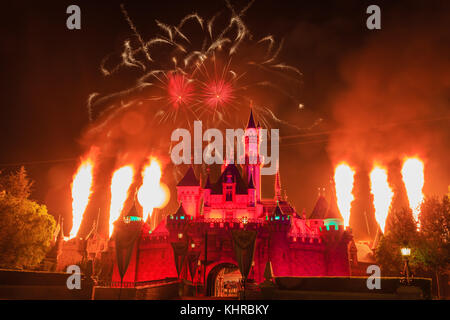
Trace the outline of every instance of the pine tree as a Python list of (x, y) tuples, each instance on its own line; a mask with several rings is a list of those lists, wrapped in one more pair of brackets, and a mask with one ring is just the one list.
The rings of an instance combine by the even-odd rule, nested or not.
[(7, 175), (3, 175), (0, 179), (0, 190), (8, 193), (8, 194), (17, 198), (28, 199), (30, 195), (32, 190), (33, 182), (28, 176), (25, 168), (22, 166), (20, 169)]
[(54, 218), (47, 211), (47, 207), (29, 199), (33, 182), (28, 178), (25, 168), (21, 169), (8, 175), (0, 176), (0, 268), (32, 268), (38, 265), (45, 256), (50, 247), (52, 238), (56, 225)]
[(440, 275), (448, 270), (450, 263), (450, 200), (448, 196), (444, 196), (441, 202), (437, 197), (426, 199), (421, 207), (421, 212), (419, 216), (420, 222), (421, 244), (420, 249), (423, 258), (423, 262), (429, 271), (433, 273), (436, 279), (437, 287), (439, 294)]

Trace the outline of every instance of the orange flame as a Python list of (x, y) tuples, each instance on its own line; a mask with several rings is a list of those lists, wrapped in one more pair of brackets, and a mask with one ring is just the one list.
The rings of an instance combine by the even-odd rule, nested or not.
[(110, 209), (109, 228), (110, 238), (112, 235), (114, 227), (114, 223), (120, 216), (124, 206), (125, 202), (128, 197), (129, 189), (133, 181), (134, 171), (132, 166), (128, 165), (120, 168), (116, 170), (113, 174), (111, 182), (111, 200)]
[(406, 158), (404, 161), (403, 166), (401, 171), (403, 180), (405, 186), (410, 207), (413, 213), (415, 220), (418, 221), (418, 217), (420, 212), (420, 207), (423, 201), (424, 197), (422, 191), (424, 183), (424, 164), (420, 159), (416, 158)]
[(91, 156), (82, 162), (74, 176), (73, 181), (71, 187), (72, 199), (72, 203), (73, 223), (69, 238), (72, 239), (76, 236), (80, 228), (84, 213), (89, 202), (89, 199), (92, 192), (94, 160)]
[(386, 169), (381, 167), (376, 164), (370, 174), (371, 189), (374, 199), (375, 217), (380, 227), (383, 234), (385, 230), (385, 224), (386, 220), (391, 204), (393, 196), (393, 192), (388, 183), (388, 178)]
[(341, 163), (335, 168), (335, 172), (334, 176), (337, 204), (340, 212), (344, 220), (344, 225), (345, 227), (349, 226), (350, 213), (351, 209), (351, 204), (354, 199), (352, 192), (353, 191), (354, 177), (355, 171), (351, 169), (349, 165), (345, 163)]
[(166, 205), (168, 201), (168, 196), (167, 187), (160, 183), (161, 175), (162, 175), (160, 163), (156, 159), (152, 158), (149, 164), (144, 167), (142, 173), (143, 182), (137, 193), (137, 198), (139, 203), (143, 208), (143, 218), (145, 222), (151, 214), (154, 208), (162, 207)]

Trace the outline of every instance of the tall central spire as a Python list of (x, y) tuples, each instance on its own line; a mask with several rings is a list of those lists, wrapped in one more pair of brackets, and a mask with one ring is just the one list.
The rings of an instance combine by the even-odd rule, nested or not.
[(247, 126), (247, 129), (255, 129), (256, 127), (252, 111), (252, 107), (251, 110), (251, 112), (249, 118)]
[(278, 168), (276, 173), (275, 180), (275, 188), (274, 186), (275, 192), (275, 199), (279, 201), (283, 200), (282, 199), (281, 190), (281, 183), (280, 179), (279, 168)]
[(253, 109), (251, 109), (247, 126), (245, 130), (245, 162), (244, 169), (246, 174), (247, 180), (247, 185), (250, 184), (250, 179), (253, 178), (253, 183), (255, 187), (256, 201), (260, 201), (261, 193), (261, 183), (260, 170), (261, 164), (259, 156), (260, 148), (259, 144), (260, 144), (259, 129), (256, 128), (255, 121), (253, 114)]

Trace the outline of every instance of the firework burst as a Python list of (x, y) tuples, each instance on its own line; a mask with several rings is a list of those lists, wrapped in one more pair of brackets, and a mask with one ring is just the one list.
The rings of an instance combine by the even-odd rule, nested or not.
[(100, 118), (106, 123), (118, 111), (137, 103), (145, 104), (154, 109), (155, 120), (162, 122), (179, 120), (190, 123), (194, 118), (217, 124), (232, 125), (236, 112), (250, 106), (250, 101), (254, 101), (253, 108), (263, 125), (270, 127), (270, 121), (284, 122), (276, 117), (270, 106), (265, 105), (265, 100), (258, 101), (258, 88), (272, 88), (273, 94), (279, 93), (291, 99), (293, 107), (298, 106), (299, 100), (285, 88), (300, 84), (300, 71), (296, 68), (280, 62), (278, 58), (284, 42), (277, 43), (271, 34), (255, 41), (242, 18), (253, 2), (248, 3), (243, 9), (237, 10), (226, 0), (226, 5), (230, 14), (228, 19), (217, 14), (207, 20), (196, 13), (187, 15), (176, 25), (169, 25), (157, 20), (155, 22), (161, 33), (147, 39), (141, 34), (123, 5), (121, 10), (133, 34), (131, 38), (124, 41), (122, 52), (118, 55), (110, 54), (101, 62), (101, 70), (106, 77), (125, 69), (132, 69), (139, 72), (135, 85), (122, 91), (104, 95), (96, 93), (89, 96), (88, 103), (90, 119), (95, 120), (93, 114), (108, 114)]

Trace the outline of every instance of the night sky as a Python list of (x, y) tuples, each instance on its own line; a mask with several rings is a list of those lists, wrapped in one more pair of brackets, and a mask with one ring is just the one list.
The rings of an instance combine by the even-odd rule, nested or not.
[[(298, 136), (280, 141), (280, 171), (283, 188), (299, 212), (304, 208), (310, 213), (317, 198), (317, 187), (325, 187), (328, 191), (334, 164), (345, 159), (357, 168), (354, 209), (351, 220), (357, 237), (367, 238), (367, 230), (363, 228), (362, 212), (367, 210), (373, 234), (375, 229), (367, 176), (375, 159), (389, 166), (389, 178), (396, 192), (395, 205), (406, 205), (404, 190), (399, 180), (400, 160), (406, 155), (419, 155), (425, 162), (425, 195), (440, 195), (446, 194), (450, 179), (449, 160), (450, 124), (450, 2), (444, 1), (256, 1), (243, 18), (255, 37), (271, 33), (278, 39), (284, 38), (284, 47), (280, 55), (281, 60), (300, 69), (303, 74), (299, 95), (304, 108), (283, 101), (272, 106), (278, 117), (305, 129), (300, 131), (278, 125), (281, 136)], [(35, 182), (33, 198), (47, 205), (51, 214), (65, 216), (67, 233), (71, 218), (70, 182), (80, 157), (86, 150), (86, 131), (89, 123), (86, 102), (91, 92), (113, 92), (125, 88), (133, 80), (128, 74), (107, 79), (99, 70), (101, 59), (113, 52), (120, 52), (124, 40), (133, 35), (120, 10), (120, 2), (124, 4), (130, 16), (142, 34), (150, 36), (157, 31), (155, 20), (174, 24), (187, 14), (194, 11), (208, 17), (226, 9), (224, 1), (23, 1), (6, 6), (3, 11), (1, 34), (1, 110), (0, 169), (6, 171), (25, 165)], [(366, 25), (366, 7), (371, 4), (380, 5), (382, 14), (381, 30), (367, 30)], [(72, 4), (80, 5), (82, 15), (81, 30), (67, 30), (66, 25), (66, 8)], [(273, 177), (266, 177), (264, 196), (272, 197)], [(98, 208), (89, 208), (88, 212), (97, 212)], [(245, 121), (248, 114), (238, 115)]]

